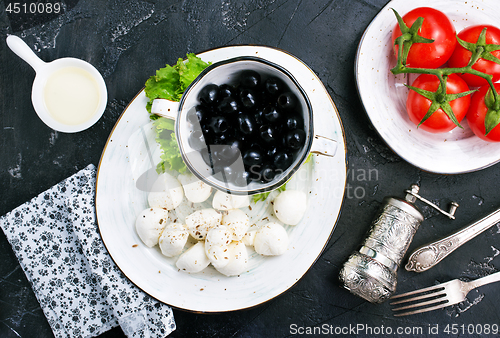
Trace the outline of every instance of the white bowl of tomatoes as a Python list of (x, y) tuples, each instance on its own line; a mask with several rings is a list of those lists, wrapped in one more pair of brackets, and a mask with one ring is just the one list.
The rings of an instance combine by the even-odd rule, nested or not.
[[(486, 44), (500, 44), (500, 29), (494, 27), (496, 22), (495, 13), (500, 12), (500, 2), (493, 0), (466, 3), (453, 0), (422, 0), (416, 5), (404, 0), (394, 0), (386, 5), (368, 27), (360, 42), (356, 59), (356, 79), (360, 98), (371, 121), (389, 147), (410, 163), (424, 170), (438, 173), (453, 174), (475, 171), (489, 166), (500, 161), (500, 125), (495, 126), (496, 116), (490, 112), (485, 127), (491, 129), (486, 136), (484, 119), (487, 111), (484, 107), (496, 102), (495, 97), (489, 87), (500, 78), (500, 65), (482, 58), (486, 54), (479, 54), (472, 70), (463, 68), (468, 65), (471, 53), (465, 50), (462, 46), (470, 47), (471, 41), (476, 42), (483, 28), (487, 27), (484, 39)], [(402, 27), (406, 38), (417, 32), (420, 40), (410, 46), (408, 55), (393, 42), (401, 34), (395, 10), (407, 25)], [(482, 76), (483, 72), (493, 74), (490, 85)], [(411, 27), (418, 18), (423, 18), (422, 25), (417, 29)], [(402, 63), (404, 71), (400, 73), (390, 71)], [(491, 57), (500, 56), (500, 52), (490, 51)], [(467, 43), (457, 43), (456, 34)], [(476, 77), (461, 72), (480, 74)], [(440, 86), (447, 90), (437, 90)]]

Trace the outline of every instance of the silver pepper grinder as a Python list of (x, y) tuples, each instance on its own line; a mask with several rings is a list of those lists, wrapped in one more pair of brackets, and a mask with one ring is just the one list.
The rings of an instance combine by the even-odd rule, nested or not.
[(410, 245), (414, 235), (424, 218), (422, 214), (414, 204), (417, 199), (429, 205), (450, 218), (455, 219), (454, 214), (458, 206), (457, 202), (452, 202), (448, 213), (419, 195), (419, 186), (415, 184), (407, 191), (404, 199), (393, 197), (385, 197), (383, 206), (378, 215), (373, 221), (368, 234), (359, 249), (348, 258), (340, 272), (339, 277), (341, 284), (352, 293), (372, 303), (381, 303), (388, 299), (396, 290), (397, 280), (397, 270)]

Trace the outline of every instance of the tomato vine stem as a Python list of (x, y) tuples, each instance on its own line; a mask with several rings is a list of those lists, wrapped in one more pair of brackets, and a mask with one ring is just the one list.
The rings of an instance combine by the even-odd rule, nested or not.
[(443, 76), (447, 76), (455, 73), (462, 74), (471, 74), (476, 75), (485, 79), (488, 83), (492, 89), (493, 95), (495, 100), (495, 104), (500, 108), (500, 102), (499, 95), (494, 88), (493, 82), (492, 80), (493, 76), (473, 69), (471, 64), (464, 67), (456, 68), (438, 68), (434, 69), (430, 68), (420, 68), (408, 67), (402, 64), (399, 64), (390, 71), (395, 75), (404, 73), (425, 74), (429, 74), (437, 76), (442, 83)]

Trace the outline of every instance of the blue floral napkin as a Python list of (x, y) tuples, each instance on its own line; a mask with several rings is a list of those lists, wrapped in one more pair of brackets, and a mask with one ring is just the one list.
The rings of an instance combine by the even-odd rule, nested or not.
[(127, 337), (165, 337), (176, 328), (171, 308), (147, 295), (128, 280), (114, 263), (101, 240), (96, 222), (94, 201), (96, 169), (94, 165), (89, 166), (0, 218), (0, 225), (12, 247), (31, 285), (45, 315), (56, 337), (91, 337), (99, 335), (115, 326), (120, 325)]

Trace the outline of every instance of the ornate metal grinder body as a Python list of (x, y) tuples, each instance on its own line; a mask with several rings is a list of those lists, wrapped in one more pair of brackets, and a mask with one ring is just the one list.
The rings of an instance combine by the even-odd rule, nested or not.
[(352, 254), (341, 269), (339, 277), (342, 285), (352, 293), (373, 303), (381, 303), (388, 299), (396, 290), (397, 280), (397, 270), (401, 263), (412, 240), (414, 235), (424, 218), (422, 214), (413, 203), (418, 199), (430, 205), (454, 220), (454, 213), (458, 205), (453, 201), (449, 212), (444, 211), (418, 195), (419, 187), (413, 184), (411, 190), (407, 190), (405, 199), (390, 197), (385, 198), (383, 206), (371, 226), (368, 234), (362, 243), (360, 249)]

